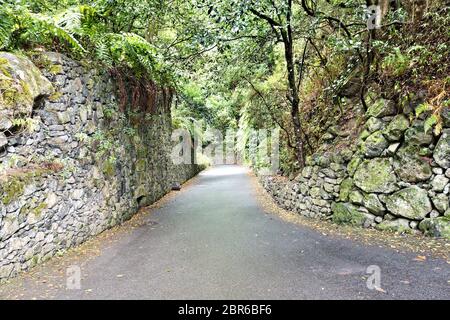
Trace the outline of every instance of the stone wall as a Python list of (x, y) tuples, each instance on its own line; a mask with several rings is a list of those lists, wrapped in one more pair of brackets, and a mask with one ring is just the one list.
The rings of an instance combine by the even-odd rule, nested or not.
[(170, 92), (159, 87), (155, 92), (154, 105), (151, 112), (131, 111), (125, 114), (119, 111), (116, 84), (112, 76), (86, 63), (81, 64), (56, 53), (40, 53), (33, 56), (34, 65), (28, 58), (0, 52), (0, 74), (6, 82), (0, 83), (3, 87), (0, 104), (0, 280), (11, 277), (19, 272), (51, 257), (60, 251), (81, 243), (91, 237), (129, 218), (141, 207), (152, 203), (171, 190), (173, 183), (182, 183), (196, 174), (201, 169), (195, 165), (173, 165), (170, 158), (171, 140)]
[[(434, 134), (432, 130), (424, 131), (424, 119), (417, 119), (404, 107), (404, 113), (400, 112), (394, 102), (377, 98), (370, 106), (365, 116), (366, 121), (362, 132), (353, 147), (334, 152), (326, 152), (307, 158), (307, 165), (299, 175), (293, 179), (276, 176), (261, 176), (260, 181), (281, 207), (309, 217), (333, 220), (338, 223), (349, 223), (354, 225), (406, 233), (421, 232), (431, 236), (450, 238), (450, 211), (449, 207), (450, 185), (450, 109), (442, 112), (443, 128), (442, 133)], [(331, 136), (330, 145), (339, 141), (339, 136)]]

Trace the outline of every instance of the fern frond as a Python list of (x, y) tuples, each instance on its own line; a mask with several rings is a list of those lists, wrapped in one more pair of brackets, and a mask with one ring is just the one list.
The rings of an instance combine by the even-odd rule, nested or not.
[(74, 49), (79, 52), (85, 52), (85, 50), (75, 37), (65, 29), (59, 25), (52, 19), (44, 15), (40, 14), (29, 13), (28, 15), (29, 19), (27, 19), (30, 29), (38, 33), (38, 35), (45, 36), (49, 35), (57, 38), (61, 41), (66, 42)]
[(10, 40), (11, 36), (15, 29), (14, 26), (14, 16), (13, 16), (11, 11), (6, 6), (4, 7), (2, 6), (0, 10), (0, 49), (4, 49), (8, 47), (10, 43)]

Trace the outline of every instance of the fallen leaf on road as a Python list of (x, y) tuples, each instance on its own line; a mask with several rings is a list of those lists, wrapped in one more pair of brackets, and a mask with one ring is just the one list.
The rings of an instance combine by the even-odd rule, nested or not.
[(380, 292), (385, 293), (387, 292), (383, 289), (379, 287), (375, 287), (375, 291), (376, 290)]
[(417, 257), (412, 260), (419, 261), (426, 261), (426, 256), (424, 256), (418, 255)]

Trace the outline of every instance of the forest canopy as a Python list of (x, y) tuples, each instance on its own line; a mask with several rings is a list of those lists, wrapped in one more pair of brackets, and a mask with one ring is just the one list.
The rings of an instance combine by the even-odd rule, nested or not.
[(62, 0), (0, 0), (0, 50), (27, 53), (38, 50), (58, 51), (77, 59), (87, 59), (105, 67), (119, 75), (152, 81), (161, 86), (173, 88), (176, 97), (172, 113), (174, 126), (191, 128), (193, 121), (202, 121), (207, 125), (223, 131), (233, 127), (245, 139), (247, 131), (254, 129), (279, 127), (282, 135), (281, 169), (286, 175), (303, 167), (307, 156), (317, 151), (329, 131), (339, 134), (357, 135), (359, 119), (366, 109), (373, 95), (382, 96), (406, 107), (408, 101), (420, 100), (413, 112), (417, 116), (426, 114), (425, 126), (438, 132), (442, 126), (441, 112), (450, 105), (449, 85), (450, 27), (449, 2), (442, 0), (258, 0), (171, 0)]

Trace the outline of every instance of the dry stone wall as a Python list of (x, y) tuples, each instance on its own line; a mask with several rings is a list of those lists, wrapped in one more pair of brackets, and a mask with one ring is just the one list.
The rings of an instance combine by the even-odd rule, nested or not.
[(431, 129), (425, 132), (423, 119), (415, 119), (405, 108), (405, 113), (401, 113), (393, 101), (378, 99), (367, 109), (365, 126), (353, 148), (346, 149), (333, 153), (316, 154), (307, 159), (307, 165), (295, 179), (270, 176), (260, 176), (261, 182), (281, 207), (309, 217), (331, 219), (336, 222), (399, 232), (421, 232), (431, 236), (450, 238), (450, 110), (443, 110), (443, 131), (436, 136)]
[(61, 251), (81, 243), (93, 236), (129, 218), (141, 207), (152, 203), (171, 190), (173, 183), (182, 183), (196, 174), (201, 169), (195, 165), (173, 165), (170, 158), (171, 140), (170, 94), (161, 89), (157, 91), (155, 111), (148, 113), (131, 112), (126, 116), (118, 110), (116, 82), (112, 76), (88, 64), (82, 64), (55, 53), (39, 53), (34, 59), (35, 65), (26, 57), (0, 52), (0, 73), (8, 82), (0, 83), (3, 87), (0, 104), (0, 280), (8, 278), (49, 258)]

